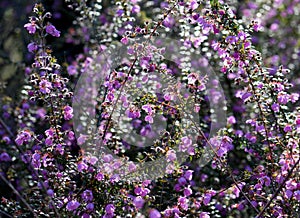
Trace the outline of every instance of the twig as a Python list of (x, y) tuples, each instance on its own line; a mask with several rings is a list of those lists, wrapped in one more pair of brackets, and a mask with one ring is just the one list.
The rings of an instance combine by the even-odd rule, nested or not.
[(24, 204), (31, 212), (34, 216), (34, 217), (38, 218), (37, 214), (35, 213), (33, 209), (22, 196), (14, 187), (2, 174), (2, 172), (0, 172), (0, 176), (1, 178), (13, 191), (20, 199)]
[[(30, 168), (31, 172), (35, 174), (36, 177), (40, 183), (45, 193), (47, 193), (47, 191), (46, 187), (45, 187), (43, 182), (40, 181), (40, 178), (38, 174), (34, 168), (31, 164), (26, 165)], [(6, 131), (11, 137), (13, 139), (15, 138), (14, 134), (13, 134), (5, 123), (0, 116), (0, 123), (4, 128)], [(51, 197), (50, 202), (50, 203), (53, 207), (54, 212), (57, 217), (61, 217), (56, 209), (55, 205)], [(25, 153), (19, 146), (15, 141), (16, 140), (12, 140), (12, 141), (19, 152), (20, 154), (24, 154)]]
[(272, 196), (268, 202), (256, 217), (256, 218), (260, 218), (264, 213), (268, 207), (269, 207), (272, 202), (277, 196), (285, 184), (288, 179), (289, 179), (297, 165), (298, 165), (300, 161), (300, 157), (298, 160), (290, 170), (288, 174), (280, 185)]

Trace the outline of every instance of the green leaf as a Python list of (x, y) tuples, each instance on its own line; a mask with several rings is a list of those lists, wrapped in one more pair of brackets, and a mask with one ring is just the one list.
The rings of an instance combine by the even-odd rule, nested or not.
[(217, 0), (210, 0), (210, 3), (211, 7), (214, 7), (212, 8), (217, 7), (219, 6), (219, 1)]

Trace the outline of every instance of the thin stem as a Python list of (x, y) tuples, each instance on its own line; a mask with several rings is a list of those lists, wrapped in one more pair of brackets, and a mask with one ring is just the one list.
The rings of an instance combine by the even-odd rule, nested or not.
[(277, 196), (282, 189), (288, 179), (289, 179), (297, 165), (299, 164), (300, 160), (299, 158), (298, 160), (294, 165), (289, 171), (288, 174), (280, 185), (270, 199), (264, 207), (256, 217), (257, 218), (263, 217), (262, 216), (266, 210), (270, 205), (272, 202)]
[(14, 217), (4, 211), (0, 210), (0, 214), (1, 213), (10, 218), (12, 218)]
[(24, 204), (31, 212), (34, 216), (34, 217), (38, 218), (38, 216), (34, 211), (33, 209), (27, 202), (23, 197), (14, 187), (2, 174), (4, 172), (0, 172), (0, 176), (1, 178), (12, 190), (20, 199)]
[[(35, 175), (37, 179), (40, 183), (45, 193), (47, 193), (47, 190), (43, 182), (41, 182), (41, 180), (38, 174), (34, 168), (31, 164), (29, 164), (26, 166), (30, 168), (30, 172), (35, 174), (33, 175)], [(6, 131), (11, 137), (13, 139), (15, 138), (14, 134), (13, 134), (5, 123), (0, 116), (0, 123), (4, 128)], [(21, 155), (25, 154), (25, 153), (15, 141), (16, 140), (12, 140), (15, 146)], [(57, 217), (61, 217), (60, 216), (57, 211), (54, 203), (51, 197), (50, 202), (50, 203), (53, 207), (55, 213)]]

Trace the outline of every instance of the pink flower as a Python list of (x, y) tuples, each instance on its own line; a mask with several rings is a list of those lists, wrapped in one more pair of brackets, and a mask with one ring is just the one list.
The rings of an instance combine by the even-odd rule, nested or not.
[(234, 116), (231, 116), (227, 118), (227, 122), (230, 124), (235, 124), (236, 122), (236, 120)]
[(293, 103), (297, 102), (299, 98), (299, 94), (297, 93), (293, 93), (290, 95), (290, 99), (292, 103)]
[(121, 43), (126, 44), (124, 45), (128, 44), (129, 41), (127, 37), (123, 37), (121, 40)]

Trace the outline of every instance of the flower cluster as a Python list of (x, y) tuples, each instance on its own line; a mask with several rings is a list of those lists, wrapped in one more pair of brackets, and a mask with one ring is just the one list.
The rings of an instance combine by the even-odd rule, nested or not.
[[(98, 0), (88, 1), (66, 1), (69, 9), (74, 8), (76, 17), (72, 27), (65, 31), (60, 31), (50, 22), (54, 17), (40, 4), (35, 4), (32, 15), (24, 27), (33, 40), (27, 44), (27, 49), (33, 59), (33, 64), (25, 69), (25, 84), (16, 103), (6, 96), (0, 96), (0, 143), (1, 183), (12, 190), (11, 194), (1, 193), (0, 214), (8, 216), (41, 217), (45, 216), (66, 217), (148, 217), (152, 218), (169, 217), (297, 217), (299, 213), (300, 195), (300, 153), (299, 143), (300, 123), (298, 59), (299, 54), (299, 42), (292, 37), (299, 37), (299, 31), (285, 24), (298, 21), (296, 1), (274, 1), (271, 9), (271, 3), (256, 1), (227, 6), (222, 0), (204, 1), (161, 1), (119, 0), (112, 2)], [(66, 41), (56, 46), (80, 47), (80, 54), (72, 54), (65, 60), (59, 54), (57, 59), (48, 43), (60, 39)], [(167, 37), (179, 38), (168, 46)], [(216, 78), (206, 72), (211, 68), (216, 71)], [(280, 53), (275, 44), (287, 49)], [(219, 82), (223, 89), (217, 89)], [(288, 38), (281, 37), (289, 33)]]

